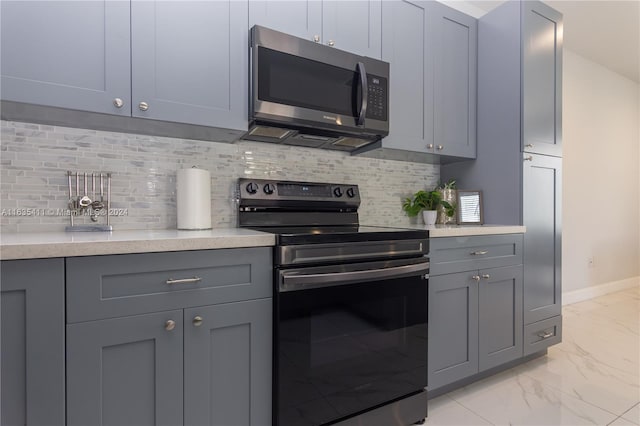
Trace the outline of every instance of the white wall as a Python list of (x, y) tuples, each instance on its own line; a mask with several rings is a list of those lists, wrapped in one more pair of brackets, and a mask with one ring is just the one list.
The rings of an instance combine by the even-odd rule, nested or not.
[[(640, 157), (640, 85), (600, 65), (565, 49), (563, 76), (563, 291), (576, 290), (640, 275), (640, 177), (639, 173)], [(595, 260), (592, 268), (587, 264), (590, 256)]]

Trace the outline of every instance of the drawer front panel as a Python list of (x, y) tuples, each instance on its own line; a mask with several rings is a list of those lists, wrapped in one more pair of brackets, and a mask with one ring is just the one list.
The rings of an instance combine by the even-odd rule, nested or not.
[(522, 254), (523, 238), (522, 234), (506, 234), (502, 235), (436, 238), (430, 239), (430, 275), (436, 275), (490, 268), (522, 264)]
[(562, 316), (559, 315), (551, 318), (528, 325), (524, 326), (524, 356), (543, 350), (562, 341)]
[(243, 248), (241, 249), (207, 250), (66, 258), (67, 293), (67, 319), (69, 323), (153, 312), (172, 309), (239, 301), (272, 296), (272, 248)]

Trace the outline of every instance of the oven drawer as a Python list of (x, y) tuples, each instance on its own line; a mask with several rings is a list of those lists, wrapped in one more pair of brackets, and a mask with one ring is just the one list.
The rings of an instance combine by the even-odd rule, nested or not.
[(474, 236), (460, 237), (430, 238), (430, 260), (431, 264), (430, 275), (436, 275), (490, 268), (522, 264), (523, 254), (523, 234), (504, 234), (500, 235)]
[(272, 256), (270, 247), (229, 249), (80, 257), (66, 259), (67, 305), (67, 319), (69, 323), (153, 312), (174, 309), (238, 301), (272, 296)]
[(562, 341), (562, 316), (559, 315), (554, 317), (533, 323), (534, 324), (525, 325), (524, 330), (524, 356), (543, 350)]

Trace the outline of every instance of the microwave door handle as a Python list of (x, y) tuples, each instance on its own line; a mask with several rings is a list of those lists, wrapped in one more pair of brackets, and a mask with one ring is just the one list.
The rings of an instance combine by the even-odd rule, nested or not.
[(364, 63), (358, 61), (357, 67), (360, 77), (360, 83), (362, 90), (362, 97), (359, 115), (356, 124), (359, 126), (364, 126), (365, 122), (365, 118), (368, 104), (368, 84), (367, 75)]

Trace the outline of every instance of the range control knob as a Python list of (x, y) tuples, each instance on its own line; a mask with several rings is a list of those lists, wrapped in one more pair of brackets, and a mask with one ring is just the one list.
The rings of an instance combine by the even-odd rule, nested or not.
[(265, 186), (263, 188), (264, 193), (269, 195), (273, 194), (275, 190), (275, 186), (272, 184), (265, 184)]
[(259, 187), (256, 183), (252, 182), (251, 182), (246, 185), (246, 191), (250, 194), (256, 194), (259, 188)]
[(333, 194), (337, 197), (342, 197), (343, 193), (342, 189), (340, 187), (336, 187), (335, 189), (334, 187)]
[(355, 195), (355, 191), (353, 187), (351, 187), (347, 189), (346, 193), (349, 198), (353, 198)]

